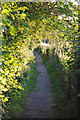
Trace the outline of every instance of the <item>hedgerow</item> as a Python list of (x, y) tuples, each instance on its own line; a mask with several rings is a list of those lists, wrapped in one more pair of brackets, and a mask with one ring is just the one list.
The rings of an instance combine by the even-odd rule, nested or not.
[[(74, 74), (77, 76), (79, 72), (79, 66), (78, 68), (79, 58), (79, 45), (78, 34), (79, 36), (78, 29), (78, 16), (79, 6), (74, 5), (72, 2), (65, 3), (63, 2), (52, 2), (54, 3), (46, 2), (2, 2), (2, 35), (1, 33), (2, 41), (2, 61), (1, 70), (2, 68), (1, 75), (1, 82), (0, 86), (1, 90), (0, 92), (3, 104), (5, 105), (6, 101), (7, 103), (9, 99), (9, 93), (13, 93), (17, 94), (17, 93), (19, 89), (24, 90), (24, 86), (23, 88), (22, 85), (23, 80), (20, 80), (19, 77), (22, 76), (25, 71), (30, 68), (30, 62), (34, 59), (33, 50), (38, 46), (39, 46), (42, 41), (48, 38), (49, 40), (49, 44), (51, 45), (50, 50), (54, 48), (55, 48), (55, 54), (57, 54), (65, 68), (64, 71), (66, 71), (65, 77), (65, 81), (67, 81), (70, 86), (69, 88), (73, 88), (74, 87), (71, 83), (71, 81), (77, 85), (78, 84), (78, 80), (73, 78)], [(70, 90), (68, 89), (69, 90), (68, 95), (70, 94)]]

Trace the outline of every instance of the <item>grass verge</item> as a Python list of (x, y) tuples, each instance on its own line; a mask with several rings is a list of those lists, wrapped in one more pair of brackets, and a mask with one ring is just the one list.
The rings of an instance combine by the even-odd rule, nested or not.
[(66, 95), (65, 93), (64, 86), (65, 88), (64, 81), (63, 66), (60, 61), (58, 57), (56, 55), (49, 57), (51, 56), (48, 56), (40, 54), (42, 58), (43, 62), (43, 63), (47, 69), (48, 72), (50, 77), (51, 87), (52, 92), (53, 96), (53, 101), (52, 101), (54, 104), (54, 97), (55, 99), (56, 106), (52, 106), (53, 114), (54, 116), (52, 117), (59, 118), (77, 118), (77, 111), (78, 113), (77, 108), (77, 101), (75, 97), (70, 99), (71, 100), (68, 100)]
[(30, 66), (30, 71), (26, 71), (23, 75), (25, 76), (23, 78), (19, 78), (22, 80), (23, 84), (22, 85), (24, 89), (25, 90), (20, 90), (17, 92), (17, 96), (15, 92), (13, 93), (15, 94), (11, 93), (10, 94), (10, 103), (9, 101), (6, 105), (6, 112), (3, 116), (3, 119), (8, 118), (20, 118), (20, 115), (22, 111), (24, 108), (24, 107), (27, 103), (28, 98), (31, 92), (32, 92), (36, 85), (38, 73), (37, 74), (36, 63), (34, 62), (32, 62)]

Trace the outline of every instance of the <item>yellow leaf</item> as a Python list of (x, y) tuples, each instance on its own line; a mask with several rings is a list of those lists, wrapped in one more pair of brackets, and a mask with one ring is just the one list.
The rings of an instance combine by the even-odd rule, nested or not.
[(14, 26), (10, 26), (10, 32), (12, 36), (14, 36), (16, 31), (15, 27)]
[(4, 95), (0, 95), (1, 98), (5, 96)]
[(15, 19), (15, 18), (13, 14), (11, 14), (11, 16), (13, 19), (14, 21)]
[(6, 79), (5, 77), (2, 81), (2, 84), (6, 85)]
[(22, 13), (20, 16), (21, 19), (25, 19), (26, 15), (25, 13)]
[(6, 96), (5, 98), (1, 100), (4, 102), (8, 101), (8, 98)]
[(14, 5), (14, 2), (12, 2), (12, 5)]
[(2, 15), (6, 14), (9, 15), (9, 11), (7, 9), (3, 9), (2, 14)]
[(6, 91), (9, 89), (5, 88), (2, 90), (6, 92)]
[(5, 101), (8, 101), (8, 99), (9, 98), (5, 97)]
[(25, 89), (20, 86), (18, 86), (18, 89), (24, 90)]
[(23, 9), (24, 12), (26, 8), (28, 10), (30, 9), (24, 6)]
[(9, 90), (2, 85), (0, 85), (1, 92), (2, 91), (6, 91)]
[(48, 5), (50, 5), (50, 2), (48, 2)]

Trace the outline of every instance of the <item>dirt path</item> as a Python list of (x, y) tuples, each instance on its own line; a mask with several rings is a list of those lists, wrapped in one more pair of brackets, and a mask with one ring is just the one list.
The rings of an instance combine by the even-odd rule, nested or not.
[(51, 97), (50, 84), (49, 77), (47, 72), (46, 69), (42, 63), (42, 59), (41, 58), (38, 54), (39, 53), (34, 52), (34, 54), (36, 57), (37, 69), (39, 74), (38, 77), (38, 81), (36, 85), (36, 87), (32, 93), (31, 94), (29, 100), (28, 98), (28, 102), (27, 107), (26, 105), (22, 114), (22, 117), (25, 118), (50, 118), (52, 117), (51, 108), (52, 104), (51, 101)]

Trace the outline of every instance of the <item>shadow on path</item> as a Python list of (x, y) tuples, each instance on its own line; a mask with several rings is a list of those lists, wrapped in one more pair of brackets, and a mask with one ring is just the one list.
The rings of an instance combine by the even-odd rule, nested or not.
[(28, 103), (25, 107), (23, 112), (22, 113), (21, 119), (22, 118), (52, 118), (51, 107), (52, 106), (51, 97), (52, 96), (50, 88), (50, 82), (48, 74), (45, 67), (44, 66), (42, 62), (42, 60), (40, 56), (39, 56), (37, 52), (34, 52), (35, 57), (36, 55), (36, 59), (38, 74), (39, 74), (38, 76), (38, 80), (36, 86), (34, 90), (31, 94), (28, 100)]

